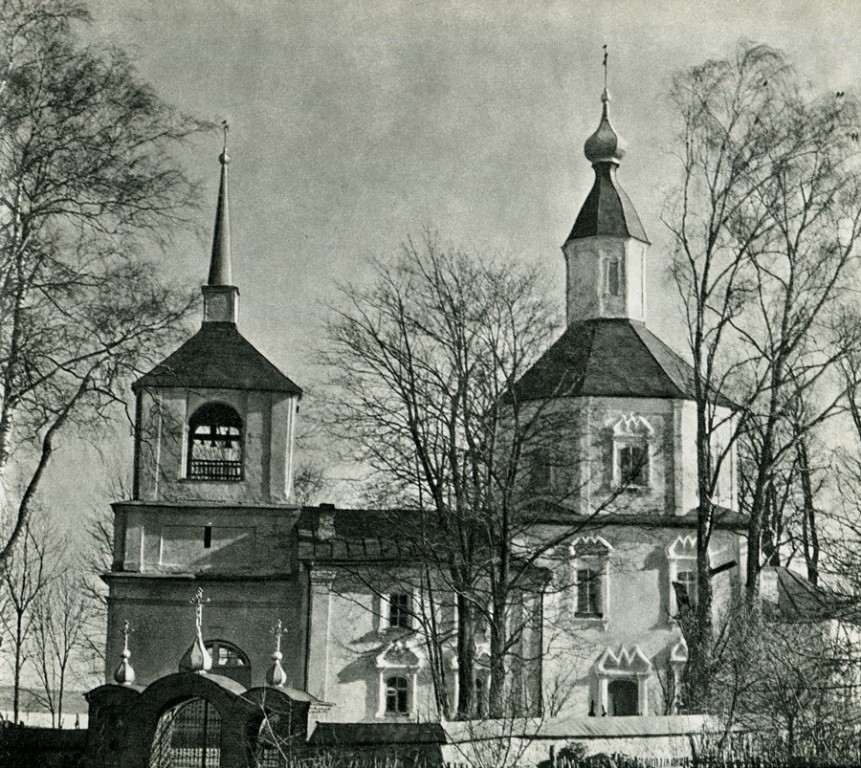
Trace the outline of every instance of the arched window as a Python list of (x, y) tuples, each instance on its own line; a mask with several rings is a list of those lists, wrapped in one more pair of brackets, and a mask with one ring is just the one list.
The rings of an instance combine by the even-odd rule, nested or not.
[(225, 404), (211, 403), (198, 408), (189, 422), (189, 445), (187, 478), (202, 480), (242, 481), (242, 422), (237, 412)]
[(251, 683), (251, 665), (248, 657), (240, 648), (233, 644), (222, 640), (207, 640), (204, 645), (212, 658), (212, 673), (228, 677), (249, 687)]
[(387, 715), (405, 715), (409, 714), (409, 682), (407, 678), (402, 676), (392, 676), (386, 679), (386, 704), (385, 711)]

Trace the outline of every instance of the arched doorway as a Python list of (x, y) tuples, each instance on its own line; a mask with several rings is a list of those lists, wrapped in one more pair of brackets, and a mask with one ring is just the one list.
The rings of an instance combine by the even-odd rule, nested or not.
[(159, 718), (152, 744), (148, 766), (152, 768), (219, 768), (221, 761), (220, 747), (221, 741), (221, 715), (211, 703), (203, 698), (193, 698), (167, 709)]
[(612, 716), (634, 716), (638, 715), (638, 685), (636, 680), (628, 679), (618, 679), (610, 682), (608, 686), (609, 710), (608, 714)]

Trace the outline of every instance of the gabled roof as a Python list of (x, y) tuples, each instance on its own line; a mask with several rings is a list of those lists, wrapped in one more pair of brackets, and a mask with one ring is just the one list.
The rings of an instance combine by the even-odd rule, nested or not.
[[(694, 400), (694, 372), (690, 365), (646, 328), (644, 323), (627, 319), (593, 319), (572, 324), (550, 348), (517, 383), (514, 394), (521, 400), (529, 400), (585, 396), (665, 398)], [(719, 405), (732, 407), (732, 402), (719, 395), (716, 400)]]
[(302, 389), (285, 375), (239, 333), (234, 323), (204, 322), (200, 330), (167, 358), (134, 383), (133, 389), (148, 388), (190, 387), (204, 388), (256, 390), (283, 392), (301, 397)]
[(649, 243), (647, 235), (631, 200), (616, 179), (616, 168), (614, 164), (604, 162), (594, 164), (595, 178), (593, 186), (582, 207), (571, 232), (566, 241), (602, 235), (610, 236), (631, 237)]

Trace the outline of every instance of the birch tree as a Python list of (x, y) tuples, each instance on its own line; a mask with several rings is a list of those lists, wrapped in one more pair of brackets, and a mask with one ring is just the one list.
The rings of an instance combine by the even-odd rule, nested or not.
[(82, 43), (75, 30), (89, 19), (84, 6), (75, 0), (1, 0), (0, 5), (0, 477), (7, 492), (1, 503), (4, 520), (0, 565), (23, 535), (34, 499), (60, 435), (79, 427), (98, 428), (117, 405), (123, 407), (126, 384), (136, 371), (151, 365), (192, 306), (191, 298), (159, 282), (158, 269), (144, 253), (166, 243), (174, 225), (187, 221), (196, 197), (195, 187), (174, 160), (173, 149), (206, 126), (176, 112), (139, 78), (125, 53), (113, 47)]
[[(693, 67), (674, 76), (670, 96), (681, 123), (679, 141), (682, 181), (665, 218), (675, 242), (674, 274), (683, 304), (695, 374), (699, 508), (697, 536), (698, 576), (695, 634), (690, 640), (689, 696), (693, 706), (704, 707), (711, 673), (713, 635), (710, 566), (707, 551), (716, 513), (711, 500), (721, 462), (737, 441), (753, 436), (746, 505), (749, 516), (746, 592), (749, 606), (755, 605), (762, 558), (763, 525), (779, 467), (787, 454), (795, 454), (798, 441), (836, 411), (837, 396), (809, 397), (805, 421), (787, 430), (786, 415), (798, 395), (807, 396), (830, 376), (842, 352), (835, 345), (833, 308), (843, 300), (855, 268), (855, 247), (861, 228), (858, 165), (858, 109), (856, 101), (842, 93), (814, 96), (805, 90), (784, 54), (767, 46), (742, 42), (732, 56)], [(717, 406), (723, 396), (736, 402), (731, 439), (718, 448), (715, 437), (726, 416)]]

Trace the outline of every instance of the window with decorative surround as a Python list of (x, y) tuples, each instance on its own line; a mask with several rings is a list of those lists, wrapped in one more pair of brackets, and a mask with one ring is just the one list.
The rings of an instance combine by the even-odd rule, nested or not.
[(679, 608), (676, 584), (693, 604), (696, 599), (696, 563), (697, 559), (696, 550), (696, 538), (692, 535), (677, 537), (667, 549), (668, 573), (668, 612), (671, 620), (677, 617)]
[(613, 445), (612, 454), (613, 458), (612, 483), (614, 488), (629, 490), (645, 490), (651, 485), (654, 430), (647, 420), (641, 416), (630, 414), (619, 419), (613, 426), (612, 435)]
[(571, 546), (576, 596), (575, 618), (600, 622), (605, 625), (609, 619), (609, 560), (612, 547), (604, 538), (597, 536), (577, 539)]
[(616, 650), (608, 647), (602, 654), (595, 665), (597, 701), (592, 701), (598, 706), (589, 708), (597, 714), (611, 716), (649, 715), (649, 681), (653, 674), (653, 666), (648, 658), (638, 646), (628, 647), (623, 646)]
[(389, 644), (375, 659), (375, 664), (378, 671), (378, 705), (376, 718), (414, 718), (416, 714), (416, 700), (419, 671), (423, 661), (418, 653), (414, 640), (398, 639)]

